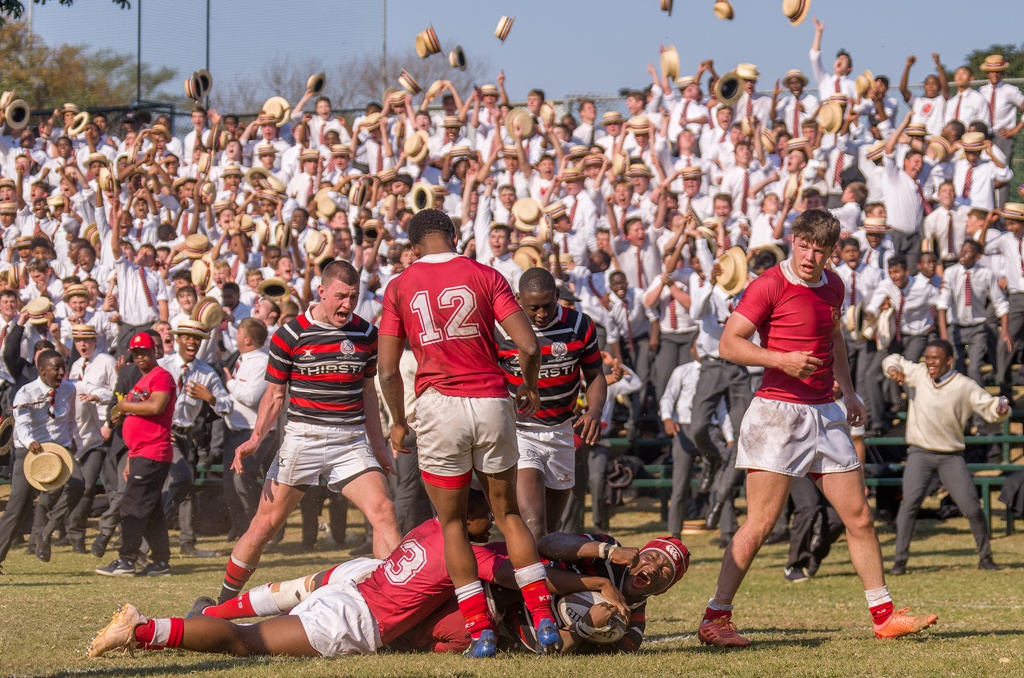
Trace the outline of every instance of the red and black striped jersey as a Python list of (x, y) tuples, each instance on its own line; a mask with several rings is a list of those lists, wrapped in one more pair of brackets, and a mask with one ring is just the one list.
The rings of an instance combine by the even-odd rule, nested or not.
[[(600, 366), (601, 360), (594, 323), (588, 315), (562, 306), (559, 318), (545, 328), (534, 328), (541, 350), (541, 364), (539, 374), (538, 388), (541, 401), (541, 409), (537, 414), (521, 423), (549, 426), (560, 424), (570, 419), (573, 414), (581, 382), (581, 366)], [(522, 374), (518, 359), (518, 349), (514, 341), (498, 325), (496, 337), (498, 345), (499, 364), (505, 373), (509, 392), (514, 396), (517, 388), (522, 382)]]
[[(625, 635), (615, 643), (603, 644), (585, 643), (578, 652), (583, 653), (636, 652), (643, 641), (646, 624), (646, 597), (636, 600), (626, 599), (631, 609)], [(560, 561), (546, 561), (547, 566), (564, 569), (581, 575), (603, 577), (608, 579), (626, 596), (626, 580), (631, 574), (628, 567), (614, 564), (601, 559), (584, 559), (579, 561), (569, 563)], [(617, 546), (622, 546), (615, 538), (603, 533), (590, 533), (582, 536), (593, 541), (607, 543)]]
[(310, 311), (298, 316), (277, 330), (272, 339), (266, 377), (268, 383), (289, 384), (288, 418), (292, 421), (325, 426), (359, 425), (365, 422), (363, 406), (363, 380), (375, 376), (377, 361), (377, 330), (372, 324), (354, 314), (343, 328), (313, 321)]

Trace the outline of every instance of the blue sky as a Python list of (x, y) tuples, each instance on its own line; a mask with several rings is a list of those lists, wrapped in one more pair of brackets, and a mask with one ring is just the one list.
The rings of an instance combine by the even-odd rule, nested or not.
[[(677, 0), (671, 18), (660, 11), (658, 0), (552, 2), (536, 0), (510, 2), (390, 0), (387, 4), (387, 38), (389, 50), (411, 48), (417, 32), (432, 22), (445, 49), (461, 43), (469, 59), (486, 58), (495, 72), (503, 66), (512, 98), (523, 98), (530, 87), (543, 87), (553, 99), (569, 93), (614, 94), (621, 88), (647, 85), (646, 64), (657, 63), (659, 43), (676, 45), (685, 72), (694, 70), (700, 58), (713, 58), (720, 73), (740, 62), (755, 62), (763, 75), (758, 88), (768, 89), (789, 67), (810, 72), (807, 53), (814, 31), (810, 17), (800, 27), (791, 28), (781, 12), (781, 0), (733, 0), (737, 18), (730, 23), (715, 18), (709, 1)], [(920, 82), (932, 66), (931, 51), (939, 51), (946, 66), (956, 67), (968, 51), (994, 43), (1020, 43), (1024, 4), (1018, 0), (974, 0), (968, 3), (945, 0), (862, 0), (857, 3), (817, 0), (811, 11), (826, 23), (824, 46), (827, 66), (839, 46), (853, 53), (855, 69), (888, 74), (896, 84), (907, 54), (919, 57), (910, 82)], [(211, 60), (215, 78), (232, 78), (248, 69), (258, 74), (266, 58), (277, 55), (302, 62), (321, 55), (325, 67), (363, 50), (380, 51), (381, 3), (377, 0), (362, 3), (320, 0), (292, 0), (286, 3), (257, 0), (211, 0), (213, 33)], [(61, 7), (55, 1), (34, 9), (34, 29), (50, 44), (65, 42), (135, 52), (137, 3), (143, 3), (143, 60), (179, 69), (180, 79), (205, 63), (206, 0), (134, 0), (132, 9), (124, 12), (107, 0), (77, 0), (73, 8)], [(503, 46), (492, 34), (500, 15), (516, 14), (516, 23)], [(977, 31), (958, 30), (976, 16)]]

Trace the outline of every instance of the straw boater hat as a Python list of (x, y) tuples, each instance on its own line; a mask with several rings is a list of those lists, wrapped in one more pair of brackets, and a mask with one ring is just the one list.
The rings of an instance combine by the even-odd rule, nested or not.
[(938, 162), (942, 162), (952, 153), (952, 146), (948, 140), (941, 136), (933, 136), (928, 141), (928, 148), (932, 149), (936, 159)]
[(911, 137), (920, 138), (927, 136), (927, 129), (925, 123), (911, 123), (906, 129), (907, 135)]
[(622, 124), (624, 120), (621, 114), (617, 111), (606, 111), (602, 116), (601, 125), (605, 126), (613, 124)]
[(783, 199), (788, 200), (792, 203), (798, 199), (802, 185), (803, 180), (800, 173), (794, 173), (789, 175), (783, 190)]
[(309, 77), (306, 84), (307, 90), (311, 92), (314, 97), (320, 94), (324, 88), (326, 83), (326, 78), (324, 73), (320, 72)]
[(692, 165), (683, 168), (680, 171), (680, 178), (684, 180), (700, 180), (703, 175), (703, 171), (701, 167)]
[(804, 86), (809, 85), (809, 80), (805, 74), (801, 70), (797, 69), (788, 70), (783, 78), (783, 84), (787, 84), (790, 79), (795, 78), (801, 81)]
[(649, 134), (650, 130), (649, 118), (645, 115), (640, 115), (630, 118), (627, 128), (635, 135)]
[(204, 294), (210, 290), (213, 284), (212, 277), (212, 266), (209, 260), (204, 257), (193, 261), (190, 271), (190, 280), (199, 293)]
[(431, 185), (425, 182), (417, 181), (409, 191), (407, 203), (411, 211), (415, 214), (426, 209), (433, 209), (435, 202), (435, 197)]
[(678, 52), (674, 46), (670, 45), (660, 54), (661, 68), (663, 75), (670, 80), (675, 80), (679, 75), (680, 66)]
[(95, 249), (99, 249), (101, 242), (101, 236), (100, 236), (97, 224), (94, 222), (87, 225), (82, 232), (82, 238), (86, 239)]
[(892, 228), (889, 226), (885, 217), (866, 217), (863, 221), (863, 228), (866, 233), (888, 233)]
[(760, 75), (756, 65), (748, 63), (739, 63), (736, 68), (735, 71), (738, 77), (744, 80), (751, 81), (757, 80)]
[(46, 325), (48, 322), (46, 315), (54, 310), (54, 306), (48, 298), (44, 297), (36, 297), (25, 304), (22, 310), (29, 314), (28, 322), (33, 325)]
[(461, 46), (457, 45), (449, 54), (449, 64), (453, 67), (463, 72), (466, 68), (466, 63), (467, 65), (465, 54)]
[(725, 20), (732, 20), (734, 17), (734, 11), (732, 5), (726, 0), (717, 0), (714, 4), (713, 11), (718, 18)]
[(60, 488), (68, 482), (74, 467), (74, 460), (67, 449), (55, 443), (46, 442), (41, 444), (42, 450), (39, 454), (28, 454), (24, 461), (24, 474), (30, 485), (36, 489), (45, 492)]
[(171, 330), (172, 335), (182, 335), (195, 336), (205, 340), (210, 338), (208, 331), (204, 325), (198, 321), (190, 318), (185, 318), (180, 321), (177, 327)]
[(843, 106), (837, 102), (829, 101), (818, 108), (817, 121), (825, 133), (834, 134), (838, 132), (842, 127), (844, 117), (843, 112)]
[(357, 206), (361, 206), (366, 202), (369, 197), (368, 188), (369, 182), (358, 181), (352, 183), (348, 196), (350, 205)]
[(334, 144), (330, 146), (330, 153), (332, 157), (350, 157), (351, 153), (349, 146), (340, 143), (338, 144)]
[(859, 301), (857, 303), (849, 306), (843, 316), (843, 325), (849, 333), (853, 341), (860, 341), (863, 337), (862, 331), (863, 319), (863, 302)]
[(772, 153), (775, 151), (777, 142), (777, 136), (772, 130), (764, 129), (761, 133), (761, 142), (765, 152)]
[(481, 86), (480, 89), (481, 96), (485, 97), (490, 96), (499, 96), (499, 90), (497, 86), (493, 84), (488, 83)]
[(83, 297), (90, 301), (92, 300), (92, 295), (83, 284), (71, 284), (66, 287), (63, 297), (63, 302), (66, 303), (75, 297)]
[[(884, 349), (888, 348), (893, 339), (893, 328), (895, 311), (891, 306), (880, 312), (874, 324), (873, 330), (873, 334), (879, 346)], [(871, 338), (866, 330), (863, 333), (866, 338)]]
[(0, 456), (7, 456), (13, 446), (14, 422), (13, 416), (2, 416), (0, 419)]
[(884, 141), (878, 141), (870, 146), (867, 150), (865, 156), (870, 161), (872, 161), (880, 158), (884, 155), (886, 148), (886, 142)]
[(320, 154), (318, 150), (311, 147), (312, 148), (303, 149), (299, 155), (300, 162), (307, 162), (309, 161), (316, 162), (320, 159)]
[(441, 52), (441, 47), (435, 31), (431, 25), (419, 33), (416, 38), (415, 43), (416, 52), (420, 58), (426, 58), (433, 54)]
[(74, 324), (72, 327), (72, 339), (96, 339), (98, 335), (96, 328), (92, 325), (86, 324)]
[(506, 39), (511, 29), (515, 19), (515, 17), (502, 16), (499, 21), (493, 34), (503, 43)]
[(673, 0), (660, 0), (661, 9), (665, 12), (671, 17), (672, 8), (673, 4)]
[(875, 79), (872, 72), (870, 70), (866, 70), (860, 75), (856, 77), (855, 86), (858, 96), (865, 97), (873, 84)]
[(685, 89), (691, 85), (695, 85), (699, 87), (699, 82), (693, 75), (682, 75), (675, 78), (675, 83), (680, 91), (685, 91)]
[(536, 228), (540, 223), (543, 211), (539, 202), (532, 198), (527, 197), (518, 199), (512, 206), (511, 211), (514, 218), (514, 225), (517, 230), (528, 233), (533, 233)]
[(91, 119), (90, 115), (87, 111), (83, 111), (76, 114), (71, 125), (68, 127), (67, 132), (69, 135), (76, 136), (84, 132)]
[(59, 194), (52, 195), (46, 198), (46, 203), (49, 207), (53, 208), (65, 205), (65, 200), (63, 194)]
[(328, 230), (315, 230), (310, 233), (305, 241), (305, 249), (307, 254), (318, 264), (322, 262), (333, 255), (334, 241), (334, 237), (332, 231)]
[(977, 152), (984, 150), (986, 138), (985, 134), (981, 132), (967, 132), (961, 138), (961, 143), (964, 151)]
[(1002, 72), (1008, 69), (1009, 63), (1004, 59), (1002, 55), (994, 54), (986, 57), (980, 67), (983, 72)]
[(314, 196), (311, 202), (312, 205), (315, 205), (317, 214), (322, 218), (326, 220), (331, 220), (338, 210), (337, 205), (330, 196), (330, 188), (321, 188)]
[(757, 247), (756, 250), (761, 254), (765, 253), (770, 254), (774, 257), (776, 265), (777, 264), (784, 261), (786, 257), (784, 252), (778, 245), (771, 243)]
[(288, 295), (288, 283), (284, 280), (278, 277), (271, 277), (261, 282), (257, 288), (257, 292), (262, 296), (277, 299)]
[(1024, 203), (1008, 202), (1004, 204), (1004, 205), (1000, 213), (1003, 218), (1011, 220), (1024, 222)]
[(796, 26), (803, 22), (810, 10), (811, 0), (783, 0), (782, 7), (783, 12), (786, 16), (792, 26)]
[(402, 88), (412, 95), (418, 95), (422, 90), (420, 86), (413, 76), (410, 74), (403, 68), (398, 78), (398, 82)]
[(206, 98), (212, 89), (213, 81), (212, 74), (206, 69), (200, 69), (193, 74), (199, 85), (200, 100)]
[(641, 160), (637, 160), (630, 163), (629, 167), (625, 173), (628, 178), (653, 178), (653, 175), (646, 163)]
[(224, 316), (223, 310), (220, 304), (213, 297), (204, 296), (198, 300), (192, 312), (191, 318), (199, 322), (202, 327), (208, 332), (219, 326)]
[[(534, 123), (532, 115), (526, 109), (520, 108), (515, 108), (506, 115), (505, 122), (505, 128), (511, 138), (516, 139), (526, 139), (533, 135), (534, 129)], [(517, 135), (516, 130), (517, 127), (521, 130)]]
[(596, 153), (594, 154), (590, 154), (585, 157), (582, 164), (584, 168), (596, 166), (599, 167), (603, 166), (605, 160), (605, 156)]
[(742, 290), (747, 279), (748, 272), (746, 256), (742, 248), (737, 246), (731, 248), (720, 257), (717, 262), (721, 266), (722, 273), (716, 284), (729, 296), (734, 296)]
[(174, 255), (171, 259), (171, 265), (179, 263), (185, 259), (199, 259), (212, 249), (212, 245), (206, 235), (196, 233), (187, 236), (182, 244), (183, 249)]
[(539, 109), (538, 118), (547, 127), (553, 126), (555, 122), (556, 111), (554, 102), (548, 101), (543, 102)]
[(520, 244), (511, 257), (524, 271), (536, 267), (541, 266), (543, 262), (543, 257), (541, 249), (531, 244)]

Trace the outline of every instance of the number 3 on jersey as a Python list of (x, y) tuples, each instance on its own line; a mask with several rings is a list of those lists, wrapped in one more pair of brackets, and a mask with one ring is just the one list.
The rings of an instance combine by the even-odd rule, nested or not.
[(444, 326), (439, 329), (435, 318), (441, 314), (432, 308), (427, 291), (421, 290), (413, 296), (410, 306), (419, 319), (423, 329), (419, 336), (420, 345), (427, 345), (446, 340), (453, 340), (480, 337), (480, 330), (476, 323), (468, 320), (477, 308), (476, 298), (473, 291), (465, 286), (447, 287), (439, 294), (436, 303), (439, 309), (454, 309)]
[[(423, 569), (426, 564), (427, 553), (424, 547), (415, 540), (409, 540), (402, 543), (384, 564), (385, 576), (393, 585), (403, 585)], [(396, 558), (397, 552), (402, 554)]]

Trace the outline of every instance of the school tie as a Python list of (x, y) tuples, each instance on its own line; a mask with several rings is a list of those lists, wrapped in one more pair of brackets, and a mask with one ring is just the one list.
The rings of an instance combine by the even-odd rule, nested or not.
[(376, 172), (378, 174), (383, 171), (383, 153), (382, 146), (378, 144), (377, 149)]
[(947, 245), (949, 259), (956, 259), (954, 231), (954, 223), (952, 211), (948, 211), (948, 218)]
[(906, 297), (901, 290), (900, 293), (900, 301), (895, 320), (896, 327), (895, 334), (895, 340), (897, 343), (901, 343), (902, 336), (901, 335), (901, 329), (903, 313), (905, 305)]
[(857, 301), (857, 294), (856, 285), (857, 275), (855, 271), (851, 272), (850, 306), (856, 305)]
[(144, 293), (147, 303), (150, 308), (156, 308), (148, 283), (145, 272), (145, 269), (139, 265), (138, 269), (141, 282)]
[(55, 419), (55, 407), (56, 389), (49, 389), (47, 397), (48, 406), (47, 410), (47, 414), (50, 419)]
[(970, 274), (970, 270), (965, 270), (965, 291), (964, 302), (966, 311), (973, 317), (972, 306), (972, 292)]
[(644, 273), (641, 249), (637, 248), (636, 253), (637, 273), (639, 286), (642, 290), (646, 288), (644, 277)]
[(690, 104), (690, 100), (686, 99), (684, 103), (679, 122), (681, 126), (685, 127), (687, 123), (687, 111)]
[(792, 133), (795, 135), (799, 134), (800, 128), (800, 120), (799, 99), (794, 97), (794, 106), (793, 104), (794, 112), (793, 118)]
[(925, 215), (930, 214), (934, 209), (930, 202), (926, 199), (923, 193), (923, 190), (920, 183), (915, 181), (916, 188), (921, 202), (923, 211)]
[(184, 389), (189, 371), (189, 364), (183, 364), (181, 372), (177, 384), (177, 388), (179, 393)]
[(972, 184), (973, 170), (973, 165), (969, 164), (966, 172), (962, 194), (962, 198), (969, 199)]
[(845, 153), (841, 150), (837, 150), (837, 155), (835, 165), (835, 169), (833, 177), (833, 182), (836, 187), (841, 187), (841, 176), (844, 168), (845, 160)]
[(996, 87), (993, 85), (991, 88), (991, 94), (989, 103), (990, 117), (990, 123), (989, 127), (990, 131), (994, 131), (994, 126), (996, 102)]
[(963, 97), (964, 93), (960, 93), (958, 97), (957, 102), (955, 109), (953, 118), (958, 121), (960, 117), (960, 111)]
[(740, 204), (740, 209), (744, 216), (747, 216), (748, 202), (748, 194), (750, 186), (750, 179), (749, 170), (745, 169), (743, 177), (743, 191)]
[(841, 93), (841, 84), (839, 76), (834, 76), (834, 92), (837, 94)]

